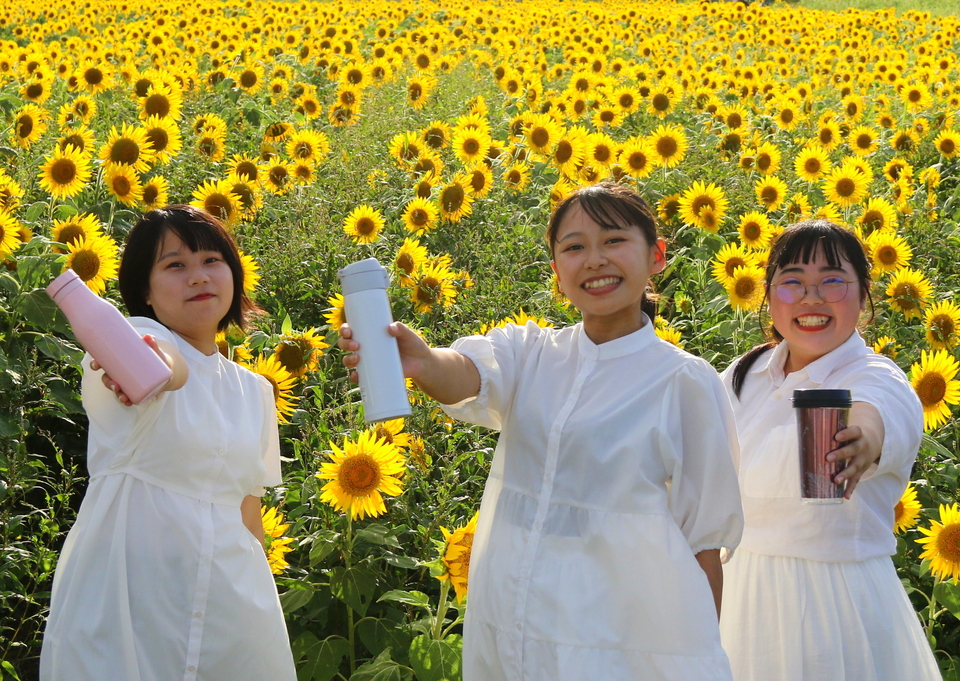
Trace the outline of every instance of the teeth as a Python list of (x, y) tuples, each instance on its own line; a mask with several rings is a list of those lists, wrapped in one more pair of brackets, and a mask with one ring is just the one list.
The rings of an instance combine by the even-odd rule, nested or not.
[(801, 326), (821, 326), (826, 325), (831, 318), (827, 316), (811, 315), (800, 317), (797, 318), (797, 323)]
[(583, 284), (583, 288), (588, 289), (593, 289), (600, 288), (618, 283), (621, 279), (618, 277), (608, 277), (600, 279), (592, 280)]

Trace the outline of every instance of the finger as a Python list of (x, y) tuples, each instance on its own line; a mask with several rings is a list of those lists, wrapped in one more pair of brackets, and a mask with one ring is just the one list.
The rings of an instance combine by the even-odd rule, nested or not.
[(351, 371), (349, 377), (350, 381), (355, 384), (359, 384), (359, 376), (358, 372), (354, 371)]
[(862, 445), (859, 442), (855, 441), (849, 443), (830, 452), (825, 457), (827, 461), (832, 462), (839, 460), (851, 459), (864, 452)]
[(97, 371), (101, 368), (99, 364), (95, 360), (91, 360), (90, 365), (91, 370)]
[(388, 333), (394, 337), (398, 337), (402, 335), (405, 329), (403, 324), (399, 322), (392, 322), (388, 327)]
[(358, 364), (360, 360), (360, 356), (355, 354), (352, 354), (343, 356), (343, 364), (348, 368), (355, 368)]
[(341, 338), (348, 338), (346, 339), (352, 338), (352, 330), (348, 324), (344, 323), (339, 327), (338, 332)]
[(351, 339), (343, 338), (338, 341), (338, 346), (342, 351), (351, 352), (355, 352), (360, 349), (360, 344), (356, 341)]
[(850, 426), (837, 432), (833, 439), (838, 442), (848, 442), (852, 440), (856, 440), (861, 438), (863, 434), (861, 428), (858, 426)]

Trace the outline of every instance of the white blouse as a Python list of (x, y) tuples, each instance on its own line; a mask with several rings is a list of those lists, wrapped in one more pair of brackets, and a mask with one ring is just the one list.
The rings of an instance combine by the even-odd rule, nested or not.
[(695, 679), (699, 681), (730, 678), (729, 665), (720, 644), (716, 613), (709, 584), (694, 555), (702, 550), (736, 546), (743, 523), (731, 454), (737, 447), (731, 410), (715, 371), (708, 364), (657, 338), (649, 320), (638, 332), (597, 346), (578, 325), (562, 329), (542, 329), (533, 322), (460, 339), (452, 347), (475, 362), (482, 378), (479, 396), (444, 409), (457, 418), (502, 431), (484, 492), (471, 560), (463, 668), (465, 681), (543, 679), (548, 681)]
[(101, 382), (102, 371), (91, 371), (89, 355), (83, 361), (82, 401), (89, 419), (88, 464), (90, 482), (75, 524), (68, 535), (57, 568), (41, 658), (42, 681), (102, 681), (106, 679), (133, 681), (295, 679), (293, 660), (273, 578), (259, 542), (242, 523), (240, 504), (246, 495), (262, 495), (262, 486), (281, 483), (278, 432), (272, 389), (267, 381), (218, 354), (206, 356), (161, 324), (145, 318), (131, 318), (135, 329), (176, 345), (189, 365), (187, 384), (139, 405), (125, 408)]
[[(907, 484), (922, 435), (923, 416), (921, 404), (903, 371), (887, 358), (870, 350), (856, 331), (841, 346), (798, 371), (785, 375), (783, 369), (788, 353), (787, 341), (760, 356), (746, 375), (739, 400), (732, 392), (732, 375), (736, 362), (721, 374), (737, 418), (741, 450), (739, 477), (746, 525), (740, 547), (756, 554), (785, 556), (820, 561), (856, 561), (895, 554), (894, 510)], [(851, 499), (838, 504), (803, 504), (800, 497), (799, 451), (796, 416), (790, 400), (794, 389), (850, 389), (854, 402), (866, 402), (878, 408), (886, 430), (880, 460), (862, 477)]]

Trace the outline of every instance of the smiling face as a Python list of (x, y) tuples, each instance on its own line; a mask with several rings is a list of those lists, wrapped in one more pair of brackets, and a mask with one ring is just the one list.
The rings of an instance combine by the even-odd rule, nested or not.
[(652, 245), (638, 226), (624, 226), (618, 229), (605, 229), (595, 221), (578, 205), (573, 205), (565, 214), (556, 232), (551, 265), (557, 275), (561, 290), (581, 313), (586, 334), (597, 344), (626, 335), (641, 328), (643, 321), (641, 306), (650, 275), (661, 271), (665, 264), (665, 247), (662, 238)]
[(167, 230), (158, 246), (157, 257), (149, 276), (149, 289), (146, 301), (152, 308), (157, 320), (180, 335), (207, 355), (216, 350), (215, 339), (219, 323), (227, 315), (232, 303), (234, 282), (231, 269), (218, 251), (203, 250), (191, 251), (173, 231)]
[[(774, 326), (788, 343), (789, 353), (784, 369), (785, 373), (797, 371), (843, 344), (856, 330), (861, 311), (865, 309), (865, 301), (862, 297), (860, 282), (849, 260), (841, 259), (832, 267), (819, 248), (809, 263), (798, 262), (786, 265), (775, 272), (768, 295), (769, 310)], [(815, 287), (825, 280), (829, 282), (848, 282), (844, 296), (836, 302), (827, 302)], [(807, 294), (796, 303), (783, 302), (777, 292), (778, 284), (793, 287), (806, 286)]]

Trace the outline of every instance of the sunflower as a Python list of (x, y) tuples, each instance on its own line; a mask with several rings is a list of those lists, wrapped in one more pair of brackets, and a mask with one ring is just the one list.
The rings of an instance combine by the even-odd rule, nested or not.
[(413, 108), (418, 110), (423, 108), (426, 103), (426, 101), (437, 84), (436, 78), (425, 74), (419, 74), (412, 77), (407, 83), (406, 90), (407, 95), (406, 102)]
[(816, 141), (819, 146), (828, 151), (832, 150), (838, 146), (842, 142), (842, 137), (839, 124), (833, 120), (825, 120), (821, 122), (816, 135)]
[(165, 207), (169, 202), (169, 183), (163, 176), (155, 176), (143, 183), (141, 201), (142, 207), (144, 211), (148, 211)]
[(61, 134), (57, 142), (57, 146), (63, 149), (70, 144), (86, 156), (91, 156), (94, 142), (93, 132), (88, 128), (82, 124), (75, 128), (65, 127), (61, 130)]
[(507, 190), (516, 193), (522, 192), (530, 181), (531, 173), (531, 167), (524, 161), (517, 161), (506, 168), (502, 178)]
[(770, 176), (758, 180), (755, 185), (755, 193), (759, 203), (769, 212), (775, 211), (782, 205), (786, 198), (787, 192), (787, 186), (781, 179), (775, 176)]
[(112, 73), (106, 65), (104, 60), (98, 60), (86, 59), (80, 66), (76, 73), (79, 84), (88, 92), (93, 95), (103, 92), (113, 86), (112, 79)]
[(384, 225), (384, 218), (379, 211), (367, 205), (360, 205), (353, 210), (344, 221), (343, 231), (357, 243), (371, 243), (377, 239)]
[(449, 580), (454, 588), (457, 600), (460, 604), (466, 599), (468, 592), (468, 579), (472, 548), (478, 520), (477, 512), (466, 525), (451, 532), (441, 525), (441, 530), (446, 541), (446, 546), (441, 561), (446, 571), (436, 577), (441, 581)]
[(436, 227), (439, 210), (435, 203), (426, 198), (419, 197), (409, 202), (404, 209), (403, 218), (405, 226), (408, 231), (415, 233), (419, 235), (428, 232)]
[(396, 496), (402, 492), (402, 478), (405, 470), (403, 457), (395, 446), (379, 440), (369, 431), (359, 435), (356, 441), (346, 440), (343, 451), (331, 441), (331, 461), (323, 464), (315, 477), (329, 481), (323, 487), (319, 498), (338, 510), (348, 513), (352, 519), (362, 519), (367, 516), (376, 517), (386, 512), (383, 495)]
[(110, 237), (100, 234), (92, 234), (67, 244), (68, 253), (63, 269), (72, 269), (86, 285), (91, 290), (99, 295), (105, 291), (107, 281), (116, 279), (119, 265), (118, 257), (118, 250), (115, 242)]
[(179, 128), (173, 119), (151, 116), (144, 123), (144, 130), (149, 148), (155, 154), (157, 163), (167, 164), (180, 153), (182, 142)]
[(881, 197), (876, 197), (868, 200), (861, 215), (856, 219), (856, 223), (865, 229), (873, 231), (894, 230), (897, 226), (897, 218), (895, 206), (886, 199)]
[(92, 236), (103, 236), (102, 226), (96, 216), (88, 213), (81, 213), (62, 220), (55, 220), (51, 230), (51, 240), (64, 246), (54, 246), (54, 251), (60, 253), (66, 252), (66, 246)]
[(831, 172), (832, 166), (826, 150), (822, 147), (818, 145), (808, 145), (802, 149), (797, 155), (794, 162), (794, 169), (797, 175), (806, 182), (813, 182), (818, 180), (825, 174)]
[(687, 224), (704, 227), (701, 215), (704, 208), (709, 208), (713, 216), (717, 221), (721, 220), (727, 209), (728, 201), (725, 197), (722, 189), (713, 183), (706, 185), (700, 181), (696, 181), (690, 188), (683, 192), (679, 201), (681, 219)]
[(90, 178), (89, 158), (72, 145), (68, 145), (64, 148), (55, 147), (53, 153), (41, 167), (40, 178), (40, 185), (55, 199), (69, 198), (81, 192)]
[(283, 335), (274, 350), (274, 355), (277, 359), (279, 364), (293, 376), (299, 378), (310, 372), (315, 371), (319, 364), (319, 359), (323, 354), (323, 350), (331, 347), (319, 337), (316, 328), (311, 328), (301, 332)]
[(436, 177), (441, 176), (445, 165), (441, 157), (435, 152), (424, 150), (420, 154), (414, 163), (408, 168), (414, 176), (419, 176), (432, 175)]
[(242, 276), (244, 293), (252, 294), (256, 289), (261, 277), (258, 271), (260, 266), (253, 257), (238, 249), (243, 277)]
[(11, 255), (18, 245), (20, 241), (20, 227), (16, 219), (10, 214), (3, 210), (0, 210), (0, 258)]
[(754, 250), (762, 250), (768, 247), (773, 236), (773, 229), (769, 219), (764, 213), (754, 211), (745, 214), (741, 217), (738, 229), (739, 236), (742, 244), (747, 247)]
[(284, 522), (284, 515), (272, 507), (261, 506), (261, 520), (265, 536), (266, 552), (268, 563), (273, 574), (279, 575), (290, 565), (284, 556), (294, 548), (289, 545), (295, 540), (289, 537), (284, 537), (283, 533), (289, 528), (289, 524)]
[(900, 93), (904, 103), (911, 113), (916, 113), (928, 107), (931, 102), (931, 96), (928, 88), (922, 83), (919, 82), (903, 88)]
[(960, 135), (952, 130), (943, 130), (934, 141), (934, 144), (941, 155), (947, 158), (952, 158), (957, 154), (960, 149)]
[(312, 130), (300, 130), (291, 135), (287, 140), (286, 149), (289, 158), (295, 161), (306, 161), (319, 164), (325, 159), (330, 149), (329, 141), (326, 135), (321, 132)]
[(851, 131), (848, 137), (848, 143), (850, 148), (853, 153), (859, 156), (865, 156), (870, 154), (878, 148), (879, 144), (879, 136), (874, 129), (868, 126), (858, 126)]
[(469, 168), (483, 161), (492, 143), (492, 139), (486, 131), (473, 128), (459, 128), (454, 131), (451, 146), (456, 157), (465, 167)]
[(683, 160), (688, 144), (685, 134), (681, 126), (668, 126), (660, 125), (648, 138), (653, 147), (658, 165), (670, 167), (675, 167)]
[(788, 100), (782, 100), (775, 108), (774, 120), (778, 127), (787, 131), (793, 130), (802, 119), (802, 112), (797, 106)]
[(956, 346), (960, 329), (960, 307), (951, 301), (942, 301), (933, 305), (925, 311), (924, 322), (926, 329), (926, 340), (933, 350), (950, 350)]
[(861, 172), (840, 167), (829, 174), (823, 179), (823, 188), (826, 199), (844, 208), (860, 203), (866, 196), (869, 182)]
[(172, 83), (158, 83), (150, 86), (145, 96), (139, 99), (140, 110), (139, 116), (142, 121), (152, 117), (176, 121), (181, 118), (182, 94), (180, 87)]
[(225, 157), (225, 132), (213, 126), (207, 126), (202, 129), (194, 140), (194, 147), (200, 156), (211, 162), (219, 162)]
[(241, 197), (233, 191), (233, 183), (230, 178), (219, 180), (208, 180), (194, 190), (192, 195), (195, 200), (189, 204), (201, 209), (223, 222), (226, 227), (232, 227), (239, 218), (242, 211)]
[(550, 116), (546, 114), (537, 114), (532, 117), (524, 130), (524, 135), (529, 149), (535, 152), (543, 154), (549, 154), (562, 135), (561, 126)]
[(87, 95), (79, 95), (69, 105), (71, 110), (80, 120), (84, 125), (88, 125), (96, 114), (98, 109), (95, 99)]
[(916, 542), (926, 547), (919, 558), (931, 561), (931, 573), (937, 578), (944, 581), (951, 578), (957, 584), (960, 573), (960, 513), (957, 502), (949, 506), (942, 503), (939, 507), (939, 521), (931, 519), (931, 525), (929, 529), (921, 527), (919, 531), (926, 536)]
[(898, 152), (907, 153), (913, 152), (917, 145), (919, 138), (918, 133), (912, 128), (902, 128), (897, 130), (889, 140), (891, 148)]
[(617, 162), (624, 172), (635, 179), (641, 179), (648, 176), (653, 172), (656, 157), (656, 153), (650, 143), (643, 138), (635, 137), (623, 143), (620, 147)]
[(264, 68), (258, 63), (246, 64), (239, 72), (235, 74), (235, 81), (238, 87), (248, 94), (254, 94), (260, 90), (263, 84), (264, 78)]
[(912, 178), (914, 171), (913, 166), (903, 158), (899, 157), (895, 157), (886, 163), (883, 170), (884, 177), (891, 183), (897, 182), (904, 178)]
[(401, 452), (405, 451), (409, 445), (413, 436), (407, 433), (403, 433), (404, 423), (404, 418), (401, 418), (378, 422), (377, 425), (370, 428), (369, 432), (378, 440), (394, 446)]
[(586, 161), (596, 167), (605, 168), (609, 167), (617, 158), (618, 154), (618, 145), (614, 140), (604, 133), (600, 132), (592, 133), (587, 139), (586, 144)]
[(873, 270), (877, 277), (889, 272), (893, 272), (908, 265), (912, 257), (912, 251), (908, 243), (894, 232), (888, 229), (881, 229), (870, 234), (865, 241), (872, 259)]
[(732, 276), (726, 285), (726, 290), (730, 300), (730, 304), (736, 309), (751, 311), (759, 308), (764, 298), (764, 270), (756, 266), (749, 265), (734, 269)]
[(909, 482), (901, 498), (898, 502), (895, 507), (894, 532), (898, 534), (903, 532), (913, 527), (917, 524), (922, 507), (917, 498), (917, 494), (916, 489)]
[(731, 243), (723, 246), (717, 253), (713, 262), (712, 275), (714, 279), (725, 286), (733, 279), (734, 272), (739, 268), (758, 265), (755, 256), (741, 245)]
[(550, 156), (551, 163), (566, 177), (575, 177), (578, 171), (585, 163), (588, 143), (587, 139), (589, 134), (586, 129), (579, 126), (574, 126), (568, 130), (558, 141)]
[(872, 348), (875, 353), (883, 355), (891, 359), (895, 359), (898, 354), (899, 344), (895, 339), (889, 336), (882, 336), (873, 344)]
[(441, 188), (438, 198), (438, 203), (441, 216), (447, 221), (453, 223), (459, 222), (462, 218), (472, 212), (472, 204), (471, 187), (468, 179), (459, 176), (452, 179)]
[(672, 326), (665, 320), (658, 316), (655, 320), (655, 325), (654, 330), (656, 335), (660, 338), (674, 345), (679, 348), (683, 348), (682, 340), (682, 336), (679, 330)]
[(41, 137), (47, 128), (45, 120), (47, 116), (46, 111), (29, 102), (14, 112), (11, 136), (14, 143), (24, 149), (28, 148)]
[(265, 356), (261, 355), (252, 363), (244, 363), (243, 365), (252, 372), (264, 377), (272, 387), (279, 423), (288, 423), (288, 417), (293, 413), (299, 398), (292, 393), (296, 383), (295, 377), (281, 365), (276, 355)]
[(449, 145), (451, 137), (451, 130), (450, 125), (442, 121), (437, 120), (431, 122), (421, 133), (421, 137), (423, 141), (427, 146), (436, 151), (440, 151)]
[(155, 155), (148, 140), (146, 130), (123, 123), (119, 131), (116, 126), (112, 127), (106, 143), (101, 149), (100, 158), (108, 167), (121, 165), (125, 165), (140, 173), (144, 172), (150, 167)]
[(777, 146), (769, 142), (765, 142), (758, 147), (754, 156), (754, 165), (761, 174), (766, 175), (772, 175), (776, 173), (779, 168), (781, 161), (781, 152)]
[(124, 164), (116, 165), (108, 164), (105, 169), (103, 179), (109, 193), (122, 203), (132, 207), (141, 201), (142, 195), (142, 186), (139, 176), (132, 166)]
[(431, 265), (427, 264), (415, 274), (411, 292), (411, 298), (417, 313), (430, 313), (437, 304), (446, 307), (452, 305), (457, 295), (457, 290), (453, 283), (456, 274), (441, 264)]
[(277, 195), (281, 195), (287, 192), (292, 185), (293, 181), (293, 165), (283, 162), (275, 162), (265, 168), (263, 180), (261, 182), (262, 186), (272, 193)]
[(657, 205), (658, 216), (663, 223), (673, 222), (680, 212), (680, 202), (681, 194), (675, 193), (663, 197)]
[(896, 310), (903, 312), (906, 320), (914, 317), (920, 318), (922, 309), (926, 308), (927, 302), (932, 294), (932, 288), (928, 280), (920, 271), (907, 268), (902, 268), (895, 272), (891, 278), (886, 291), (890, 305)]
[[(294, 133), (294, 126), (284, 121), (278, 121), (268, 125), (264, 132), (264, 141), (275, 143), (286, 139)], [(194, 130), (199, 133), (202, 129), (208, 125), (206, 123), (198, 128), (195, 126)], [(226, 124), (223, 122), (222, 132), (226, 132)]]
[(237, 154), (230, 158), (227, 164), (227, 168), (230, 174), (233, 174), (239, 177), (244, 177), (251, 182), (257, 182), (260, 178), (262, 169), (257, 158), (249, 155), (241, 155)]
[(802, 193), (795, 193), (786, 201), (783, 210), (786, 217), (791, 223), (811, 214), (811, 206), (808, 197)]
[(406, 238), (403, 244), (399, 250), (394, 260), (394, 264), (397, 269), (401, 286), (408, 287), (412, 287), (414, 283), (413, 277), (416, 273), (423, 265), (429, 257), (426, 247), (422, 246), (417, 239)]
[(482, 198), (488, 195), (492, 188), (493, 180), (493, 175), (491, 169), (484, 164), (480, 164), (466, 174), (467, 179), (471, 189), (471, 195), (475, 198)]
[(332, 331), (338, 331), (342, 325), (346, 320), (344, 312), (344, 297), (340, 294), (336, 294), (326, 301), (331, 305), (325, 310), (324, 319)]

